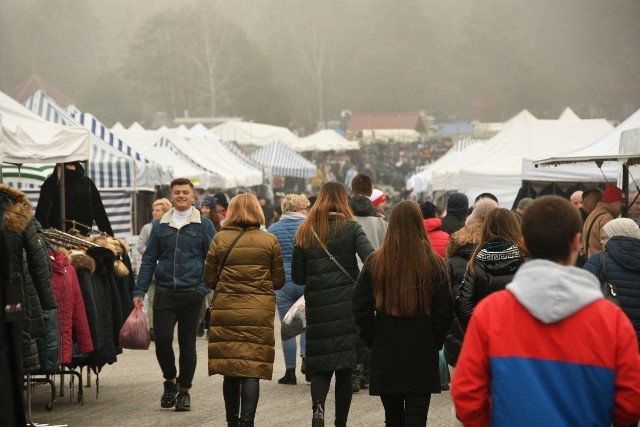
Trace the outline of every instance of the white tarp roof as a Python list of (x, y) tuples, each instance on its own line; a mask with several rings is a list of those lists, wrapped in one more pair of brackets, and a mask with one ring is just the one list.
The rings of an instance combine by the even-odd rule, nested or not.
[(123, 128), (115, 133), (126, 139), (138, 150), (151, 160), (163, 165), (169, 165), (173, 167), (173, 173), (172, 178), (183, 177), (190, 179), (196, 188), (209, 188), (213, 182), (212, 173), (206, 171), (186, 158), (175, 152), (166, 139), (162, 137), (158, 138), (158, 133), (154, 131), (129, 131)]
[(406, 189), (412, 189), (414, 194), (425, 193), (428, 197), (432, 197), (433, 191), (432, 181), (434, 172), (443, 170), (460, 160), (465, 158), (465, 156), (469, 156), (479, 148), (486, 140), (470, 139), (465, 139), (458, 141), (441, 157), (429, 165), (423, 170), (412, 176), (406, 181)]
[(527, 158), (537, 158), (548, 153), (556, 153), (583, 146), (603, 135), (611, 129), (611, 125), (604, 119), (574, 121), (540, 120), (510, 124), (501, 133), (484, 144), (482, 150), (467, 163), (460, 166), (460, 186), (457, 190), (465, 193), (471, 199), (483, 192), (491, 192), (497, 196), (502, 206), (511, 208), (522, 182), (522, 159)]
[(284, 127), (248, 122), (234, 121), (230, 121), (210, 129), (215, 135), (223, 141), (231, 141), (243, 146), (249, 146), (262, 147), (276, 140), (283, 142), (287, 146), (291, 147), (295, 145), (298, 139), (296, 135), (288, 129)]
[(536, 158), (536, 164), (540, 161), (551, 162), (556, 164), (565, 163), (574, 163), (582, 161), (596, 160), (598, 157), (605, 158), (616, 155), (620, 153), (620, 139), (622, 132), (639, 127), (640, 127), (640, 109), (617, 126), (590, 144), (582, 148), (571, 151), (564, 152), (564, 154), (553, 157), (549, 156), (543, 158), (542, 156)]
[[(190, 165), (206, 173), (207, 187), (226, 189), (244, 186), (252, 186), (261, 184), (263, 179), (262, 171), (249, 165), (232, 152), (213, 135), (205, 137), (191, 136), (186, 128), (182, 129), (178, 128), (153, 131), (129, 132), (129, 139), (133, 144), (137, 144), (136, 135), (145, 135), (141, 144), (164, 150), (170, 150), (173, 154), (170, 158), (179, 157)], [(175, 176), (189, 176), (175, 174)], [(187, 173), (186, 169), (182, 170)]]
[(612, 128), (606, 120), (598, 120), (563, 121), (555, 120), (540, 120), (510, 123), (498, 134), (482, 145), (482, 149), (459, 158), (454, 164), (441, 171), (433, 172), (433, 190), (441, 192), (450, 191), (460, 191), (466, 193), (469, 198), (474, 198), (482, 192), (493, 192), (498, 198), (502, 206), (510, 208), (515, 198), (522, 179), (522, 158), (530, 158), (581, 146), (599, 137)]
[(561, 114), (558, 119), (559, 120), (581, 120), (579, 116), (570, 108), (566, 107)]
[(65, 126), (48, 122), (30, 111), (22, 105), (4, 93), (0, 91), (0, 142), (3, 152), (3, 161), (10, 163), (58, 163), (88, 160), (90, 153), (89, 132), (79, 127)]
[(526, 109), (524, 109), (509, 119), (504, 122), (485, 122), (477, 123), (475, 126), (476, 135), (487, 136), (491, 136), (495, 135), (503, 130), (507, 125), (515, 123), (524, 122), (528, 122), (538, 120), (531, 112)]
[[(155, 184), (149, 181), (153, 173), (147, 173), (148, 169), (147, 163), (141, 160), (135, 160), (90, 132), (89, 136), (90, 142), (90, 150), (88, 174), (100, 190), (108, 189), (112, 190), (135, 191), (139, 189), (152, 189)], [(42, 118), (50, 122), (64, 125), (83, 126), (70, 114), (42, 91), (36, 91), (25, 103), (27, 108)], [(39, 188), (41, 181), (34, 188)]]
[(359, 143), (356, 141), (350, 141), (345, 138), (332, 129), (324, 129), (306, 137), (299, 138), (297, 142), (291, 148), (297, 152), (311, 151), (352, 150), (359, 150)]
[[(613, 182), (617, 179), (619, 168), (617, 160), (606, 160), (616, 158), (620, 151), (620, 139), (623, 132), (640, 127), (640, 109), (617, 126), (590, 144), (582, 148), (565, 152), (554, 157), (539, 157), (532, 160), (528, 159), (523, 161), (523, 180), (566, 182), (598, 182), (602, 181)], [(541, 165), (536, 168), (533, 163), (546, 162), (550, 165)], [(604, 161), (599, 169), (595, 161), (599, 159)]]

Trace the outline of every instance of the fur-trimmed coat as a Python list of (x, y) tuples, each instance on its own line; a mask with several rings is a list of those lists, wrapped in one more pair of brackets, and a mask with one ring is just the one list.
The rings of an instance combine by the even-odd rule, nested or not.
[(0, 184), (0, 251), (2, 255), (0, 262), (0, 340), (5, 357), (0, 357), (0, 407), (3, 425), (26, 425), (22, 404), (23, 382), (20, 360), (23, 322), (25, 318), (25, 279), (23, 261), (23, 252), (26, 253), (28, 268), (42, 309), (51, 310), (56, 308), (56, 302), (51, 289), (49, 272), (46, 262), (46, 254), (39, 242), (37, 232), (32, 220), (32, 208), (24, 193), (16, 189)]
[[(449, 240), (446, 250), (445, 259), (445, 265), (450, 277), (454, 296), (458, 294), (461, 286), (468, 262), (476, 246), (480, 243), (483, 223), (469, 224), (453, 234)], [(454, 319), (450, 326), (444, 345), (445, 356), (449, 365), (455, 366), (461, 349), (463, 338), (463, 332), (459, 324), (457, 319), (454, 314)]]

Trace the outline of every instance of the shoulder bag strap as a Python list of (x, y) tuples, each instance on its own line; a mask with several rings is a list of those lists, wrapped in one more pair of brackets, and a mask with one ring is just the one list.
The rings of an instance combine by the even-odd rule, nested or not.
[(588, 229), (586, 236), (586, 237), (585, 258), (588, 259), (589, 257), (589, 245), (590, 235), (594, 224), (597, 218), (606, 213), (602, 212), (595, 216)]
[(246, 231), (246, 229), (243, 229), (233, 241), (224, 255), (218, 270), (216, 282), (216, 284), (220, 277), (220, 276), (225, 264), (229, 254), (233, 248), (242, 236)]
[(614, 284), (607, 281), (606, 258), (606, 253), (602, 251), (602, 255), (600, 261), (600, 271), (602, 274), (603, 279), (601, 283), (601, 286), (603, 293), (606, 293), (607, 299), (613, 300), (615, 299), (617, 305), (617, 296), (618, 296), (616, 287)]
[(357, 282), (353, 279), (349, 273), (337, 260), (328, 250), (315, 231), (316, 230), (312, 230), (315, 237), (320, 245), (332, 262), (338, 266), (341, 271), (345, 274), (354, 285), (357, 285)]

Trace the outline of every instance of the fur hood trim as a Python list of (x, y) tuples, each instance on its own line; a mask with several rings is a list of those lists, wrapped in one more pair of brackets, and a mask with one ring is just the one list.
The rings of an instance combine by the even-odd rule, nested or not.
[(0, 183), (0, 198), (6, 197), (12, 200), (13, 204), (7, 208), (4, 219), (4, 225), (7, 231), (11, 232), (20, 233), (24, 231), (29, 225), (33, 217), (33, 211), (30, 203), (24, 193), (17, 189)]
[(452, 235), (447, 246), (446, 253), (446, 259), (456, 255), (461, 248), (470, 244), (477, 245), (480, 243), (483, 224), (481, 223), (475, 223), (463, 227)]
[(80, 252), (78, 253), (72, 253), (70, 257), (70, 264), (77, 270), (87, 269), (92, 275), (94, 273), (96, 266), (94, 259), (85, 253)]

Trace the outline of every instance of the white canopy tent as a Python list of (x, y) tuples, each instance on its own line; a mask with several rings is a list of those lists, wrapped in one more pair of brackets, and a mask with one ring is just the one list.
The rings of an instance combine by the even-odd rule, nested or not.
[(581, 120), (579, 116), (570, 108), (566, 107), (561, 114), (558, 119), (559, 120)]
[(234, 121), (230, 121), (210, 129), (213, 133), (223, 141), (228, 141), (235, 142), (239, 145), (246, 146), (262, 147), (276, 140), (280, 141), (289, 147), (293, 147), (297, 143), (298, 137), (288, 129), (284, 127), (248, 122)]
[(490, 192), (497, 196), (501, 206), (511, 208), (522, 182), (522, 158), (537, 158), (547, 153), (553, 153), (583, 146), (601, 136), (611, 129), (611, 125), (603, 119), (573, 121), (541, 120), (510, 124), (504, 131), (484, 144), (482, 150), (466, 163), (460, 166), (459, 188), (457, 190), (463, 192), (471, 199), (484, 192)]
[(4, 93), (0, 91), (0, 144), (3, 150), (3, 162), (12, 163), (58, 163), (88, 160), (90, 152), (89, 132), (81, 127), (60, 125), (48, 122), (30, 111)]
[(291, 146), (292, 149), (297, 152), (313, 151), (350, 150), (359, 150), (360, 147), (358, 141), (350, 141), (345, 138), (332, 129), (324, 129), (306, 137), (299, 138), (295, 145)]
[[(185, 128), (180, 130), (176, 129), (170, 129), (151, 131), (128, 132), (129, 141), (136, 146), (140, 145), (148, 150), (162, 150), (166, 154), (172, 153), (170, 159), (179, 157), (185, 174), (200, 171), (201, 179), (206, 180), (206, 188), (211, 187), (225, 189), (247, 186), (261, 185), (263, 178), (262, 171), (243, 162), (236, 154), (232, 152), (213, 135), (199, 137), (190, 135), (189, 130)], [(203, 171), (207, 176), (202, 176)], [(189, 176), (185, 175), (175, 175), (179, 176)]]
[(172, 178), (179, 177), (184, 177), (190, 179), (196, 188), (209, 188), (213, 183), (215, 174), (207, 171), (176, 151), (167, 139), (163, 137), (158, 137), (158, 133), (162, 133), (164, 131), (129, 131), (124, 128), (114, 132), (126, 139), (138, 150), (149, 159), (155, 162), (163, 165), (172, 166), (173, 170)]
[(429, 199), (433, 197), (433, 187), (432, 182), (434, 173), (438, 171), (443, 170), (451, 166), (461, 159), (471, 155), (485, 142), (485, 140), (471, 139), (464, 139), (457, 142), (441, 157), (426, 167), (426, 168), (410, 177), (406, 183), (406, 189), (412, 189), (413, 194), (417, 195), (421, 193)]
[[(620, 139), (623, 132), (640, 126), (640, 109), (617, 126), (584, 147), (573, 150), (568, 150), (554, 157), (542, 155), (536, 158), (528, 158), (523, 160), (522, 179), (530, 181), (573, 182), (616, 182), (619, 170), (618, 161), (604, 160), (620, 154)], [(598, 167), (595, 160), (601, 160), (602, 168)]]

